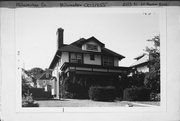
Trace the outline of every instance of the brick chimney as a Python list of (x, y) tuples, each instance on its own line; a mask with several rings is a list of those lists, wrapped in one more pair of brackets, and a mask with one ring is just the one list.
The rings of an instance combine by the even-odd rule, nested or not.
[(60, 49), (63, 45), (63, 34), (64, 30), (61, 28), (58, 29), (56, 35), (57, 33), (57, 49)]

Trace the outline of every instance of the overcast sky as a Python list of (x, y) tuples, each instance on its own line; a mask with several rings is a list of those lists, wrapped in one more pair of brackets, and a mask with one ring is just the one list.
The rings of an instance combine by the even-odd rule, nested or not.
[(20, 51), (21, 59), (21, 63), (24, 64), (25, 69), (30, 69), (34, 67), (39, 67), (43, 69), (48, 68), (53, 58), (57, 48), (57, 41), (56, 32), (59, 27), (64, 28), (64, 43), (68, 44), (77, 40), (80, 38), (88, 38), (92, 36), (96, 37), (100, 41), (104, 43), (107, 48), (112, 50), (126, 57), (120, 62), (120, 66), (130, 66), (134, 62), (133, 58), (143, 53), (146, 46), (149, 46), (149, 42), (145, 41), (152, 38), (156, 35), (159, 35), (158, 15), (154, 13), (150, 15), (146, 15), (141, 12), (133, 12), (136, 10), (131, 10), (132, 12), (123, 11), (123, 9), (115, 9), (115, 10), (111, 8), (107, 9), (77, 9), (53, 8), (19, 8), (15, 10), (15, 28), (17, 45), (17, 50)]

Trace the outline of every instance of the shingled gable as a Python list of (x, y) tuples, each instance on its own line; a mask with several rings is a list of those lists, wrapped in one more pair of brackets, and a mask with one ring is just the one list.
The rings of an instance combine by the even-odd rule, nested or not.
[(100, 45), (102, 47), (106, 46), (105, 45), (105, 44), (96, 39), (93, 35), (92, 37), (88, 38), (89, 39), (81, 38), (78, 40), (70, 44), (73, 45), (80, 47), (85, 43), (91, 41), (93, 41)]

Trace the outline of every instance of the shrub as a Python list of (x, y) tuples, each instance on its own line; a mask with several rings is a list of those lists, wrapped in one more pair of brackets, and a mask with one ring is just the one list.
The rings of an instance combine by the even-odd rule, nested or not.
[(98, 86), (94, 87), (90, 87), (89, 92), (89, 96), (91, 100), (100, 101), (114, 101), (116, 96), (115, 89), (115, 87), (109, 87), (111, 86), (107, 87), (99, 87), (101, 86), (97, 87)]
[(32, 95), (33, 94), (26, 93), (28, 94), (24, 94), (27, 96), (23, 96), (22, 101), (22, 107), (39, 107), (39, 104), (34, 102)]
[(120, 87), (116, 88), (116, 98), (121, 99), (123, 98), (123, 88), (118, 88)]
[(160, 93), (151, 93), (150, 96), (150, 100), (153, 101), (160, 101)]
[(132, 88), (127, 88), (124, 90), (123, 99), (123, 100), (132, 101), (149, 101), (150, 99), (150, 89), (149, 89), (142, 87), (134, 87)]
[(89, 98), (87, 93), (85, 92), (86, 93), (81, 92), (83, 93), (79, 93), (73, 92), (75, 93), (71, 92), (65, 92), (63, 96), (64, 98), (77, 99), (88, 99)]

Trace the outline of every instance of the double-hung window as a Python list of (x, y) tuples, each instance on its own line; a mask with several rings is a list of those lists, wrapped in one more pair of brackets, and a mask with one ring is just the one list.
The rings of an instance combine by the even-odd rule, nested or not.
[(82, 54), (80, 53), (70, 53), (70, 63), (77, 63), (81, 64), (82, 62)]
[(113, 57), (105, 56), (104, 55), (102, 59), (104, 60), (102, 61), (104, 66), (113, 66), (114, 64), (113, 60), (114, 61)]

